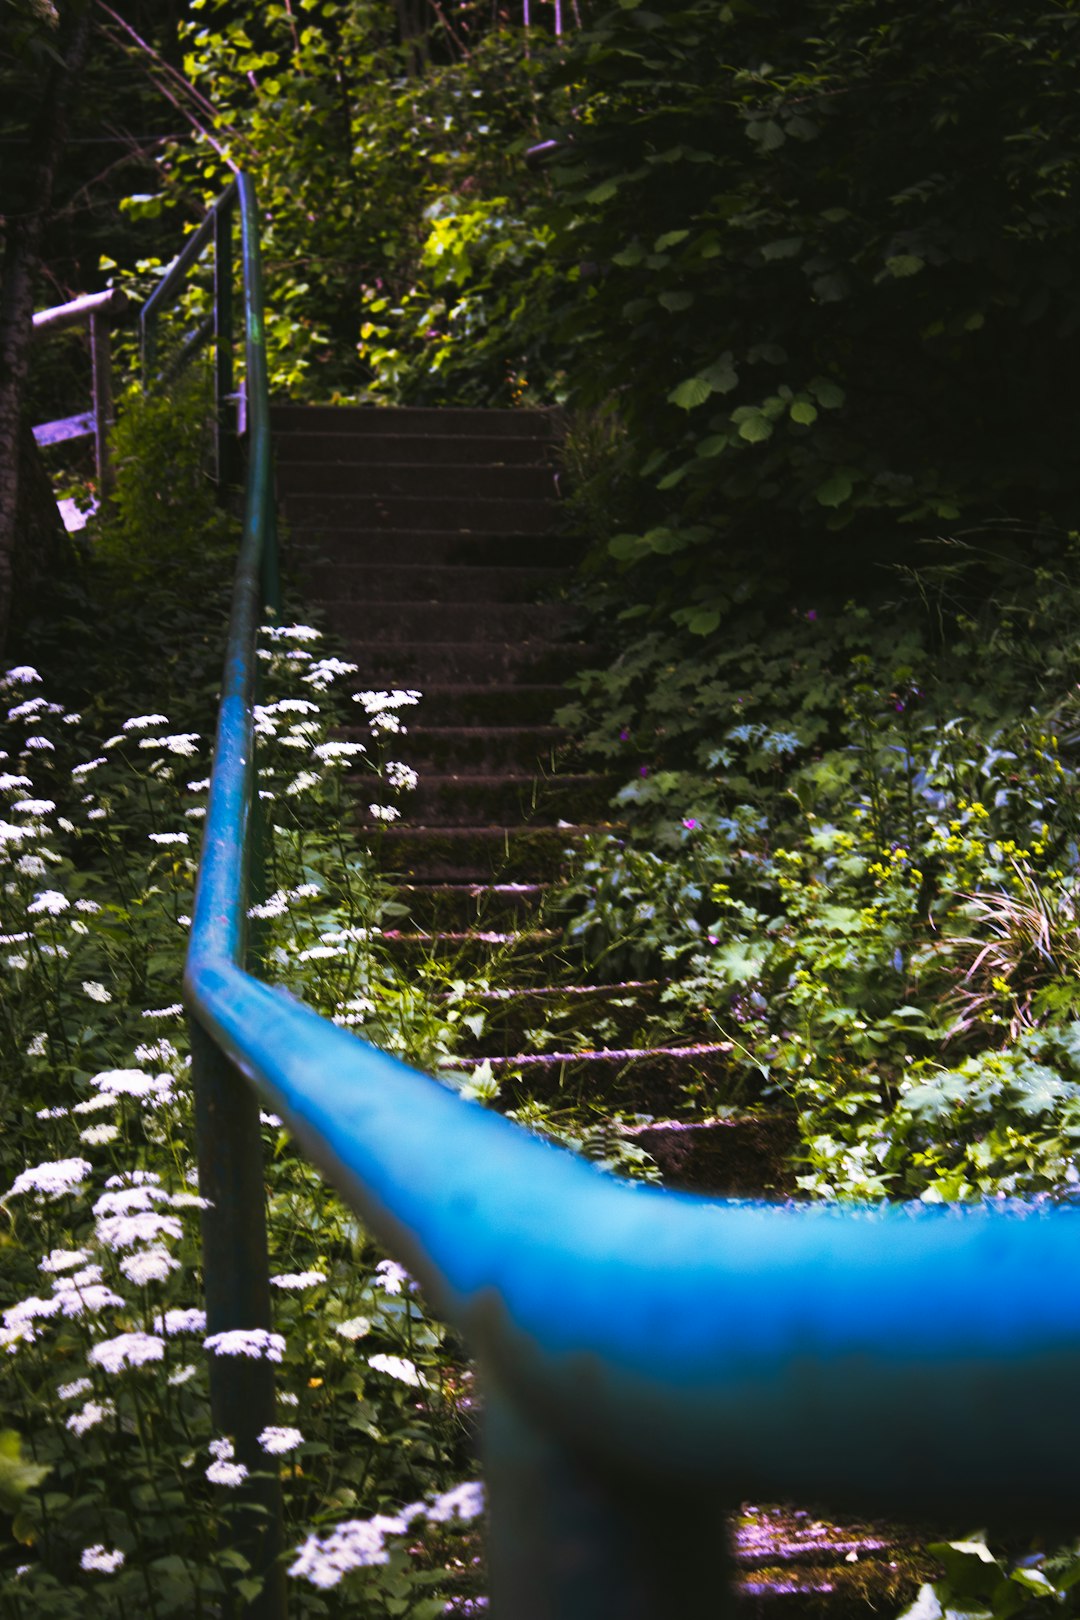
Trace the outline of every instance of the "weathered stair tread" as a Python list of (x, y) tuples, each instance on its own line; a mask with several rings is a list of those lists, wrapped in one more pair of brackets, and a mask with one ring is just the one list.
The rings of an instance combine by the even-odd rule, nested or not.
[(350, 431), (303, 431), (289, 429), (275, 434), (275, 463), (278, 471), (297, 463), (308, 466), (346, 462), (355, 465), (431, 465), (436, 456), (444, 465), (525, 466), (550, 465), (550, 438), (541, 435), (480, 432), (441, 433), (434, 442), (431, 434), (418, 431), (390, 431), (377, 433)]
[(532, 602), (554, 594), (565, 578), (565, 570), (556, 566), (508, 564), (423, 562), (404, 559), (378, 564), (361, 557), (311, 563), (305, 569), (308, 589), (317, 596), (331, 593), (336, 600), (422, 603), (479, 602)]
[(400, 434), (403, 430), (410, 433), (519, 435), (529, 438), (550, 436), (557, 413), (551, 410), (475, 407), (385, 407), (362, 405), (303, 405), (276, 401), (271, 407), (271, 419), (275, 433), (318, 433)]
[(553, 501), (558, 495), (555, 471), (541, 461), (509, 466), (491, 462), (419, 462), (353, 461), (344, 453), (340, 458), (311, 464), (305, 459), (292, 460), (276, 458), (276, 481), (279, 497), (288, 501), (296, 497), (325, 496), (346, 499), (394, 496), (431, 499), (436, 502), (475, 500)]

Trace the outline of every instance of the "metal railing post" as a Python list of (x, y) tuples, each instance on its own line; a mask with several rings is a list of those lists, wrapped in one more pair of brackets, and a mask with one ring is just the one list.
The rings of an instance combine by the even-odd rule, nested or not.
[(219, 500), (225, 501), (229, 489), (237, 482), (237, 441), (235, 420), (230, 420), (230, 413), (234, 414), (233, 225), (234, 199), (231, 195), (219, 205), (214, 217), (214, 326), (215, 348), (215, 447)]
[(108, 435), (113, 418), (111, 364), (111, 346), (108, 313), (92, 312), (89, 317), (89, 329), (92, 369), (92, 383), (96, 469), (100, 499), (105, 500), (112, 492), (114, 480), (109, 451)]
[[(204, 1284), (208, 1334), (272, 1326), (259, 1103), (253, 1089), (194, 1018), (190, 1025), (200, 1192), (210, 1203), (202, 1214)], [(229, 1542), (249, 1562), (251, 1572), (235, 1571), (235, 1579), (262, 1577), (262, 1593), (241, 1608), (247, 1620), (283, 1620), (286, 1613), (284, 1571), (279, 1559), (282, 1539), (282, 1506), (277, 1464), (260, 1447), (258, 1435), (275, 1421), (273, 1362), (263, 1357), (212, 1354), (210, 1362), (211, 1413), (218, 1434), (233, 1439), (237, 1459), (250, 1473), (242, 1487), (228, 1489)]]
[(609, 1464), (601, 1470), (558, 1443), (550, 1426), (540, 1431), (505, 1394), (488, 1386), (485, 1396), (485, 1468), (489, 1507), (488, 1549), (492, 1620), (664, 1620), (708, 1614), (718, 1620), (730, 1612), (732, 1558), (724, 1504), (707, 1485), (659, 1482)]

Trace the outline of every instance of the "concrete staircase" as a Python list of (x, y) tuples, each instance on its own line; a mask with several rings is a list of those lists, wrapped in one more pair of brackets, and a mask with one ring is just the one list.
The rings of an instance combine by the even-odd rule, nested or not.
[[(790, 1190), (783, 1156), (790, 1145), (790, 1124), (727, 1108), (703, 1120), (701, 1098), (723, 1102), (728, 1047), (702, 1037), (673, 1048), (656, 1039), (661, 981), (602, 982), (560, 925), (557, 892), (576, 844), (588, 828), (610, 827), (613, 782), (588, 769), (553, 719), (567, 677), (589, 657), (564, 592), (581, 548), (560, 522), (554, 420), (545, 412), (307, 407), (284, 405), (273, 412), (278, 489), (288, 528), (288, 557), (313, 607), (319, 608), (365, 686), (415, 688), (423, 694), (393, 752), (420, 773), (403, 820), (381, 830), (381, 850), (410, 914), (393, 944), (404, 961), (442, 954), (457, 970), (489, 981), (483, 1030), (448, 1065), (467, 1072), (486, 1057), (501, 1085), (498, 1108), (526, 1108), (535, 1100), (645, 1117), (622, 1131), (655, 1159), (668, 1185), (720, 1196), (775, 1196)], [(850, 1612), (912, 1592), (895, 1541), (874, 1527), (838, 1528), (801, 1513), (754, 1508), (739, 1534), (745, 1603), (836, 1613), (839, 1593)]]

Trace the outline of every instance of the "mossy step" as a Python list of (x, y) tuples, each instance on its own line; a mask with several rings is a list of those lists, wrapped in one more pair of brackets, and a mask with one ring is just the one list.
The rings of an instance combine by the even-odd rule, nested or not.
[(446, 564), (420, 562), (374, 563), (350, 560), (308, 562), (304, 567), (305, 588), (311, 595), (345, 601), (378, 602), (486, 602), (531, 603), (554, 596), (566, 579), (565, 570), (557, 566)]
[(459, 931), (473, 927), (491, 929), (520, 923), (540, 908), (551, 885), (527, 883), (479, 884), (432, 883), (403, 885), (396, 890), (395, 899), (409, 908), (410, 926), (425, 930), (435, 928)]
[(283, 544), (285, 562), (302, 577), (306, 562), (356, 562), (395, 565), (404, 563), (442, 566), (525, 567), (563, 568), (573, 566), (581, 557), (585, 546), (579, 538), (563, 534), (538, 535), (504, 530), (492, 534), (458, 533), (412, 527), (377, 532), (359, 525), (344, 511), (336, 513), (338, 523), (312, 523), (301, 509), (289, 514)]
[(541, 1038), (567, 1049), (583, 1032), (603, 1029), (605, 1039), (627, 1045), (648, 1044), (648, 1034), (660, 1011), (664, 983), (654, 980), (604, 984), (541, 984), (488, 989), (478, 999), (485, 1012), (485, 1030), (475, 1045), (478, 1054), (504, 1056), (533, 1048)]
[(733, 1520), (733, 1550), (736, 1568), (734, 1611), (745, 1620), (862, 1620), (875, 1613), (896, 1614), (915, 1598), (920, 1585), (941, 1575), (940, 1568), (920, 1546), (920, 1532), (892, 1524), (839, 1522), (806, 1509), (777, 1505), (758, 1506), (745, 1503)]
[(583, 835), (610, 830), (605, 826), (537, 827), (530, 826), (418, 828), (397, 823), (383, 829), (378, 836), (378, 857), (383, 870), (404, 880), (467, 882), (551, 881), (559, 876), (567, 863), (567, 852)]
[[(554, 823), (574, 813), (597, 818), (605, 814), (618, 781), (614, 778), (597, 776), (555, 776), (548, 778), (522, 774), (440, 776), (428, 773), (420, 777), (417, 788), (399, 799), (403, 822), (421, 828), (475, 826), (485, 818), (501, 826), (526, 821), (531, 825)], [(359, 796), (371, 790), (371, 775), (346, 778)]]
[[(486, 974), (495, 969), (502, 973), (518, 973), (529, 970), (536, 960), (543, 961), (545, 973), (550, 974), (555, 964), (563, 959), (562, 936), (552, 930), (468, 928), (463, 930), (434, 931), (384, 930), (381, 940), (401, 966), (435, 962), (444, 964), (459, 977), (480, 971)], [(567, 971), (571, 971), (569, 953), (565, 953)]]
[(405, 432), (435, 438), (465, 434), (552, 439), (558, 414), (551, 410), (475, 407), (391, 407), (364, 405), (304, 405), (282, 402), (271, 405), (271, 425), (275, 433), (334, 435), (351, 434), (380, 436)]
[(557, 753), (565, 754), (567, 734), (564, 729), (553, 726), (443, 726), (411, 725), (406, 738), (396, 745), (396, 753), (421, 773), (450, 774), (495, 774), (509, 769), (524, 772), (541, 770), (548, 774), (554, 770)]
[(562, 681), (596, 654), (584, 643), (555, 642), (531, 638), (512, 643), (478, 643), (474, 640), (417, 642), (362, 640), (354, 632), (363, 628), (352, 624), (355, 613), (353, 604), (315, 603), (345, 642), (349, 659), (357, 665), (357, 681), (380, 686), (411, 687), (424, 691), (431, 682), (460, 684), (518, 680), (531, 685)]
[(446, 533), (500, 533), (506, 530), (539, 537), (558, 530), (560, 513), (557, 501), (528, 497), (502, 497), (466, 496), (342, 494), (324, 488), (313, 494), (286, 494), (282, 503), (289, 522), (310, 527), (344, 528), (381, 531), (417, 529)]
[(307, 464), (345, 462), (362, 465), (424, 466), (436, 461), (458, 465), (484, 465), (525, 466), (548, 465), (552, 458), (552, 444), (547, 436), (480, 433), (433, 434), (417, 432), (391, 431), (376, 434), (348, 432), (296, 432), (280, 430), (274, 434), (276, 468), (280, 470), (297, 461)]
[(312, 600), (317, 607), (332, 603), (334, 616), (341, 623), (348, 623), (363, 642), (423, 643), (466, 642), (476, 644), (520, 643), (528, 640), (557, 641), (562, 637), (575, 614), (564, 604), (485, 602), (380, 601), (376, 608), (366, 600), (335, 595)]
[[(553, 1106), (577, 1104), (602, 1105), (633, 1113), (677, 1116), (690, 1112), (712, 1112), (729, 1101), (736, 1088), (731, 1078), (730, 1043), (702, 1043), (686, 1048), (659, 1046), (654, 1048), (522, 1053), (488, 1060), (501, 1084), (499, 1107), (512, 1109), (534, 1100)], [(467, 1069), (475, 1066), (475, 1059), (458, 1056), (447, 1060), (446, 1068)], [(778, 1148), (778, 1164), (785, 1149)]]
[(337, 496), (350, 498), (397, 497), (436, 499), (439, 503), (477, 500), (549, 501), (557, 497), (557, 476), (552, 466), (543, 464), (503, 465), (495, 463), (462, 464), (438, 461), (402, 464), (381, 461), (361, 464), (346, 456), (309, 462), (306, 458), (279, 461), (275, 470), (279, 499), (304, 501), (313, 496)]

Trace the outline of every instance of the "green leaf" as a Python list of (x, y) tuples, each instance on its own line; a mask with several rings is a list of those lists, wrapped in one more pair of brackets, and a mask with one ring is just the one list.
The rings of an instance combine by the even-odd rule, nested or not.
[(713, 392), (711, 385), (699, 376), (683, 380), (667, 397), (669, 402), (689, 411), (706, 402)]
[(612, 255), (612, 262), (623, 268), (631, 268), (639, 265), (644, 257), (644, 250), (639, 243), (634, 243)]
[(785, 138), (784, 132), (778, 123), (771, 119), (764, 120), (758, 119), (749, 123), (747, 130), (748, 138), (763, 150), (775, 150), (784, 144)]
[(794, 422), (804, 425), (811, 425), (817, 419), (818, 413), (815, 407), (806, 398), (798, 398), (791, 404), (790, 411), (791, 418)]
[(595, 204), (604, 202), (615, 196), (619, 188), (619, 181), (610, 179), (602, 182), (586, 194), (585, 203)]
[(826, 378), (819, 377), (812, 380), (808, 386), (810, 391), (816, 398), (820, 406), (825, 409), (831, 409), (840, 408), (845, 403), (846, 397), (845, 391), (837, 384)]
[(738, 426), (739, 436), (746, 441), (752, 443), (764, 442), (772, 436), (773, 430), (772, 424), (762, 413), (758, 412), (743, 419)]
[(661, 294), (658, 300), (661, 305), (671, 312), (679, 312), (691, 306), (694, 301), (694, 294), (683, 291), (673, 291)]
[(24, 1461), (21, 1452), (22, 1438), (14, 1429), (0, 1430), (0, 1507), (6, 1514), (16, 1514), (25, 1493), (41, 1484), (51, 1471), (50, 1467)]
[(925, 261), (916, 255), (910, 254), (901, 254), (886, 258), (886, 268), (891, 275), (897, 278), (904, 278), (916, 275), (925, 267)]
[(801, 251), (805, 239), (799, 235), (775, 240), (764, 245), (760, 250), (763, 258), (767, 261), (781, 260), (793, 257)]
[(701, 377), (714, 392), (724, 394), (733, 390), (738, 384), (738, 375), (733, 365), (731, 352), (727, 351), (716, 361), (702, 371)]
[(703, 636), (710, 634), (718, 627), (721, 619), (721, 613), (714, 609), (699, 609), (691, 614), (687, 621), (687, 627), (692, 634)]
[(852, 481), (846, 473), (837, 472), (816, 488), (815, 494), (817, 501), (823, 506), (837, 508), (850, 498), (853, 488)]
[(1041, 1571), (1035, 1568), (1017, 1568), (1010, 1572), (1009, 1579), (1013, 1582), (1024, 1587), (1037, 1596), (1042, 1597), (1056, 1596), (1057, 1590), (1054, 1583)]
[(668, 232), (660, 236), (654, 244), (654, 251), (661, 254), (668, 248), (679, 244), (689, 236), (689, 230), (681, 229)]
[(730, 437), (726, 434), (714, 434), (700, 441), (696, 448), (696, 455), (703, 459), (710, 459), (720, 454), (729, 445)]

